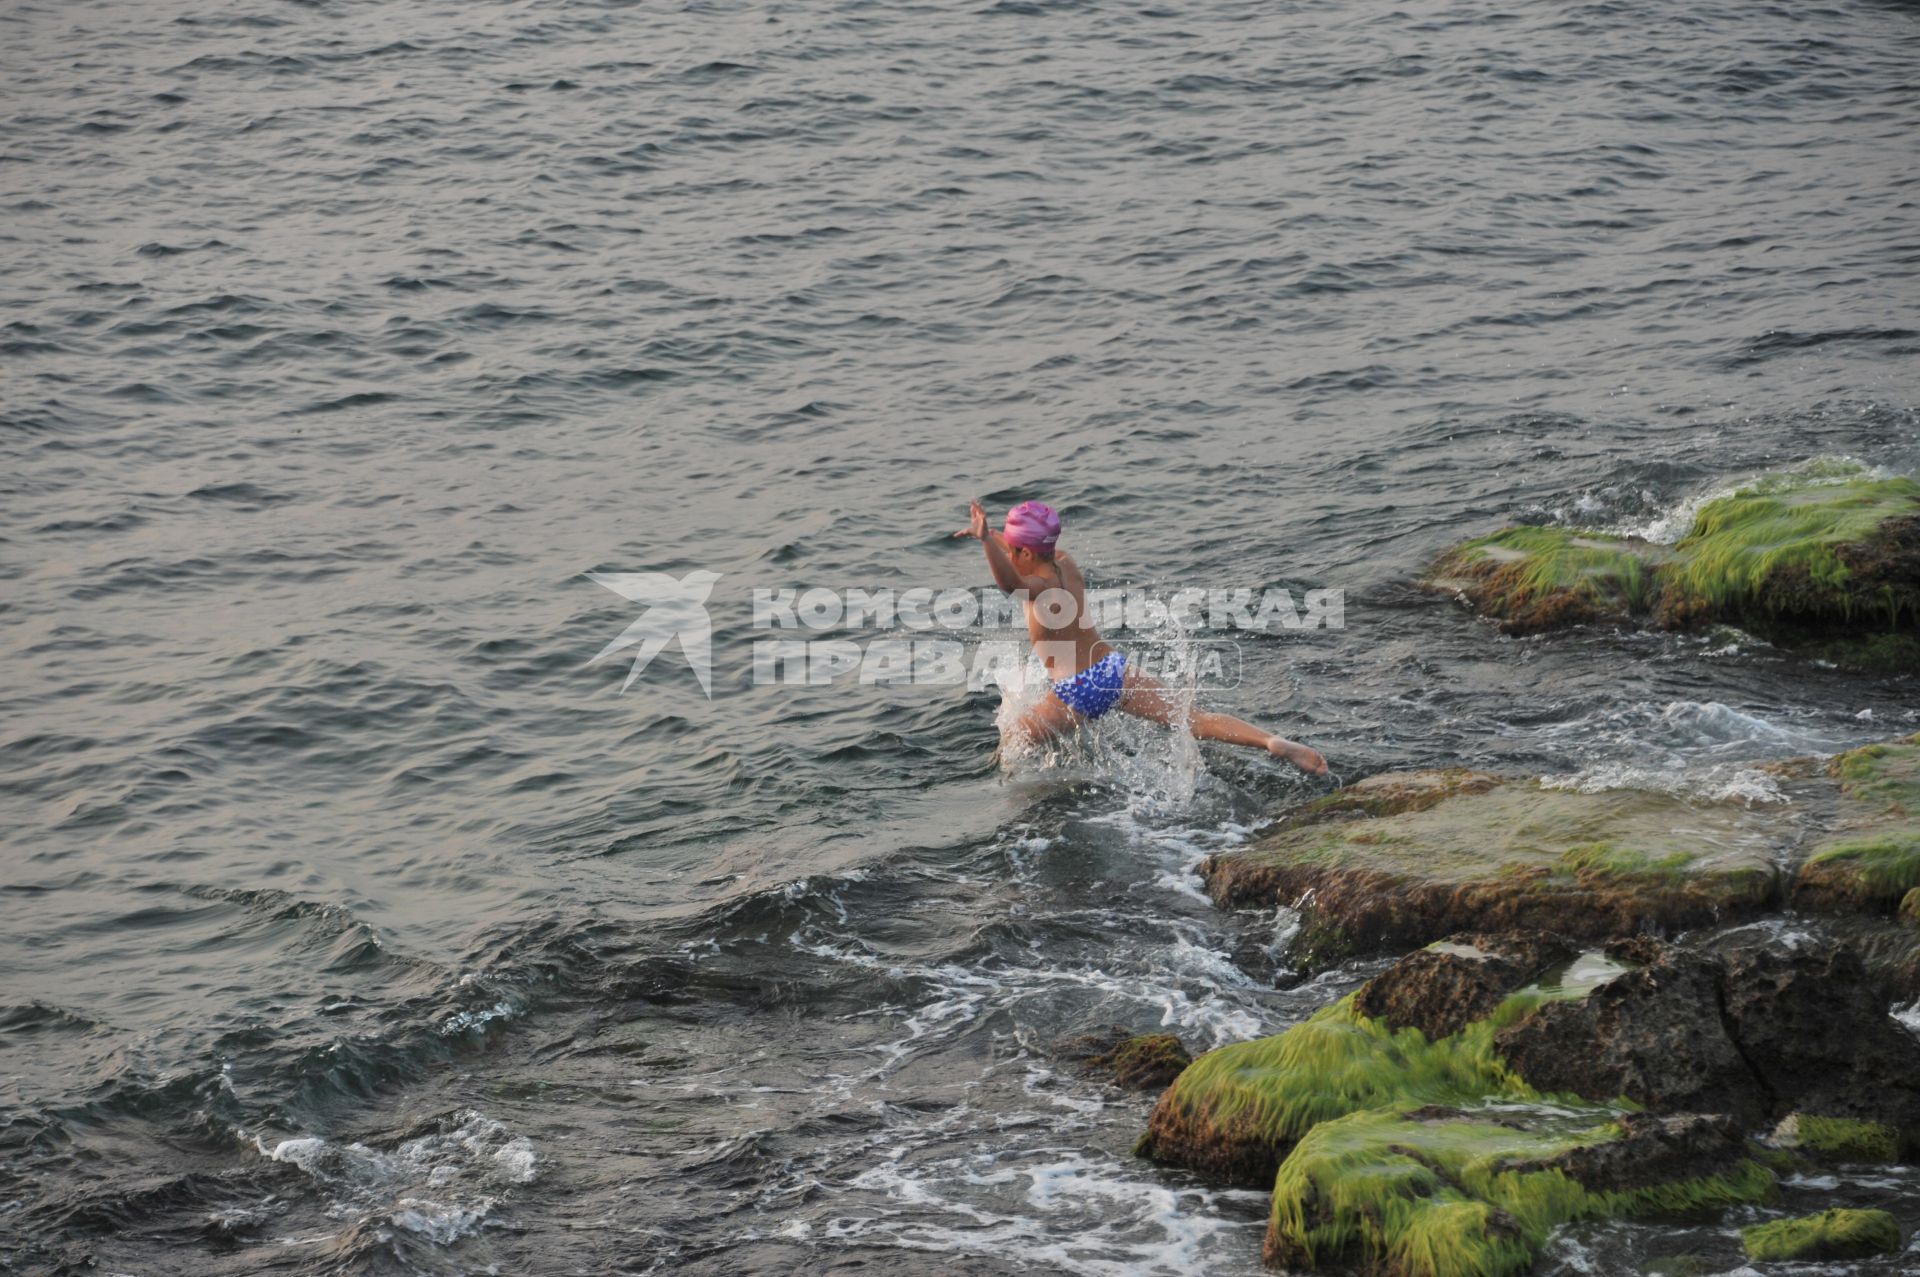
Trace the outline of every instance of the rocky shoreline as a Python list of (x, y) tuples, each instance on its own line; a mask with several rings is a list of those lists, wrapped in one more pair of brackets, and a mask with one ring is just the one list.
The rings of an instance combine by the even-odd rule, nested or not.
[[(1289, 813), (1243, 846), (1199, 866), (1215, 904), (1292, 920), (1287, 959), (1302, 977), (1357, 959), (1405, 955), (1360, 988), (1279, 1035), (1225, 1046), (1192, 1059), (1165, 1034), (1079, 1052), (1124, 1084), (1163, 1089), (1135, 1152), (1160, 1164), (1272, 1194), (1263, 1256), (1271, 1267), (1403, 1277), (1515, 1277), (1531, 1269), (1555, 1229), (1582, 1220), (1775, 1209), (1783, 1178), (1817, 1169), (1843, 1186), (1869, 1166), (1920, 1157), (1920, 1040), (1889, 1011), (1920, 996), (1920, 734), (1823, 758), (1753, 764), (1762, 791), (1715, 801), (1676, 793), (1455, 768), (1374, 775)], [(1724, 624), (1842, 665), (1920, 672), (1920, 483), (1847, 472), (1771, 475), (1702, 506), (1689, 533), (1671, 547), (1567, 528), (1513, 528), (1460, 545), (1428, 577), (1516, 635), (1593, 622), (1683, 629)], [(1901, 1222), (1884, 1210), (1845, 1203), (1802, 1218), (1769, 1218), (1740, 1231), (1752, 1262), (1856, 1258), (1900, 1250)]]
[[(1775, 802), (1697, 801), (1662, 792), (1582, 787), (1461, 769), (1379, 775), (1351, 784), (1285, 817), (1246, 845), (1200, 866), (1220, 906), (1293, 913), (1300, 922), (1289, 951), (1303, 975), (1355, 957), (1406, 955), (1354, 992), (1282, 1034), (1215, 1049), (1193, 1060), (1168, 1036), (1094, 1043), (1078, 1053), (1126, 1085), (1164, 1087), (1135, 1152), (1159, 1163), (1273, 1194), (1264, 1255), (1273, 1267), (1418, 1277), (1515, 1277), (1531, 1268), (1555, 1228), (1584, 1219), (1694, 1215), (1776, 1202), (1782, 1175), (1920, 1156), (1920, 1040), (1890, 1016), (1891, 1002), (1920, 996), (1920, 734), (1820, 759), (1766, 764)], [(1742, 1235), (1753, 1260), (1870, 1255), (1901, 1246), (1899, 1223), (1883, 1211), (1845, 1206), (1802, 1219), (1770, 1219)], [(1797, 921), (1774, 929), (1740, 925), (1780, 914)]]
[[(1781, 1176), (1797, 1169), (1891, 1161), (1920, 1152), (1920, 1041), (1890, 1018), (1885, 994), (1850, 948), (1749, 939), (1719, 949), (1638, 939), (1589, 950), (1562, 936), (1536, 932), (1455, 935), (1406, 957), (1350, 995), (1282, 1034), (1211, 1051), (1185, 1068), (1159, 1098), (1135, 1152), (1157, 1162), (1273, 1193), (1264, 1255), (1270, 1266), (1428, 1277), (1502, 1277), (1527, 1271), (1555, 1227), (1578, 1220), (1614, 1216), (1683, 1216), (1775, 1201)], [(1831, 1220), (1768, 1222), (1747, 1245), (1756, 1258), (1869, 1254), (1899, 1248), (1900, 1231), (1883, 1211), (1835, 1211)]]

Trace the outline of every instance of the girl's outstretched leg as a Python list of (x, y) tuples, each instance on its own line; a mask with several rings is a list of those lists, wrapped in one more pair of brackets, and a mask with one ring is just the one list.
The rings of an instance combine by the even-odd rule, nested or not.
[[(1265, 750), (1311, 774), (1327, 774), (1327, 763), (1317, 752), (1230, 715), (1196, 710), (1187, 715), (1187, 728), (1194, 737)], [(1158, 722), (1172, 724), (1178, 716), (1178, 703), (1166, 687), (1157, 680), (1128, 667), (1125, 676), (1126, 689), (1119, 706), (1123, 711)]]

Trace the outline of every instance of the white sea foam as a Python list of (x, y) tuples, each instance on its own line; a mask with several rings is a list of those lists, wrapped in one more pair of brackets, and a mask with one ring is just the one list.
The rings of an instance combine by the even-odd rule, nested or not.
[(1786, 483), (1810, 485), (1837, 484), (1860, 479), (1878, 479), (1890, 477), (1895, 473), (1882, 467), (1870, 467), (1850, 457), (1816, 458), (1782, 472), (1744, 475), (1690, 494), (1649, 517), (1619, 521), (1604, 530), (1618, 535), (1635, 537), (1660, 544), (1674, 544), (1688, 534), (1702, 508), (1711, 502), (1754, 486)]
[[(881, 1196), (898, 1209), (871, 1216), (849, 1215), (826, 1220), (817, 1230), (823, 1237), (939, 1254), (992, 1256), (1016, 1254), (1039, 1270), (1102, 1277), (1193, 1273), (1217, 1256), (1222, 1238), (1241, 1250), (1256, 1244), (1261, 1193), (1174, 1188), (1135, 1166), (1069, 1149), (1039, 1148), (1011, 1154), (916, 1164), (893, 1158), (856, 1177), (852, 1187)], [(1237, 1219), (1220, 1211), (1220, 1206), (1237, 1198), (1242, 1209)], [(1000, 1209), (977, 1204), (971, 1196), (997, 1204)]]
[(489, 1007), (465, 1010), (451, 1015), (442, 1025), (440, 1031), (443, 1036), (451, 1036), (481, 1028), (492, 1021), (512, 1018), (516, 1013), (516, 1008), (506, 1000), (501, 1000)]
[(376, 1217), (445, 1246), (479, 1228), (504, 1190), (532, 1181), (538, 1174), (538, 1158), (531, 1141), (472, 1109), (455, 1114), (449, 1128), (417, 1137), (384, 1151), (356, 1142), (341, 1144), (316, 1136), (290, 1137), (271, 1144), (256, 1135), (252, 1144), (262, 1155), (297, 1167), (338, 1197), (336, 1218), (351, 1221)]

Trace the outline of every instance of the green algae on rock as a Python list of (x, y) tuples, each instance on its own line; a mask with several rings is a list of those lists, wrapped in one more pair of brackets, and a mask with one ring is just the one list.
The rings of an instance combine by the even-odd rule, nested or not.
[(1784, 840), (1785, 815), (1768, 807), (1693, 803), (1669, 794), (1620, 789), (1589, 793), (1452, 769), (1373, 776), (1294, 814), (1244, 848), (1210, 857), (1200, 867), (1215, 902), (1223, 907), (1297, 908), (1302, 922), (1291, 951), (1297, 964), (1313, 970), (1357, 954), (1420, 946), (1456, 931), (1540, 929), (1583, 940), (1630, 936), (1651, 928), (1670, 930), (1751, 916), (1775, 901), (1778, 883), (1774, 849)]
[(1192, 1060), (1181, 1039), (1171, 1033), (1138, 1033), (1123, 1025), (1113, 1025), (1064, 1037), (1051, 1043), (1050, 1054), (1089, 1075), (1128, 1089), (1158, 1091), (1166, 1088)]
[(1405, 1277), (1510, 1277), (1532, 1267), (1553, 1228), (1577, 1219), (1650, 1213), (1677, 1214), (1770, 1200), (1777, 1188), (1772, 1172), (1739, 1154), (1740, 1142), (1730, 1125), (1707, 1117), (1662, 1119), (1628, 1115), (1602, 1121), (1556, 1106), (1527, 1110), (1504, 1104), (1498, 1111), (1468, 1112), (1446, 1109), (1358, 1113), (1314, 1127), (1282, 1165), (1276, 1176), (1264, 1256), (1269, 1265), (1318, 1269), (1333, 1266)]
[[(1769, 1202), (1800, 1156), (1842, 1161), (1891, 1160), (1920, 1145), (1920, 1045), (1889, 1017), (1887, 999), (1854, 952), (1759, 929), (1713, 948), (1633, 940), (1583, 952), (1562, 937), (1540, 933), (1457, 934), (1404, 958), (1345, 998), (1277, 1036), (1223, 1047), (1197, 1058), (1161, 1096), (1136, 1150), (1145, 1156), (1272, 1192), (1264, 1255), (1270, 1265), (1394, 1277), (1518, 1277), (1532, 1266), (1555, 1228), (1587, 1218), (1691, 1213)], [(1770, 1146), (1745, 1134), (1782, 1117)]]
[(1462, 1105), (1497, 1096), (1521, 1101), (1538, 1097), (1492, 1053), (1493, 1034), (1537, 1005), (1539, 997), (1514, 997), (1493, 1015), (1448, 1038), (1432, 1042), (1416, 1029), (1393, 1030), (1356, 1012), (1350, 995), (1280, 1035), (1221, 1047), (1197, 1058), (1160, 1098), (1136, 1152), (1165, 1163), (1183, 1166), (1254, 1188), (1268, 1188), (1284, 1155), (1318, 1123), (1366, 1110), (1429, 1105)]
[(1851, 463), (1826, 463), (1768, 475), (1702, 505), (1685, 535), (1671, 547), (1593, 530), (1522, 525), (1468, 541), (1442, 556), (1426, 576), (1428, 585), (1451, 590), (1510, 634), (1531, 634), (1582, 623), (1644, 623), (1671, 630), (1731, 624), (1775, 643), (1839, 664), (1889, 672), (1913, 668), (1920, 649), (1920, 483), (1909, 477), (1876, 478)]
[(1832, 1160), (1886, 1163), (1898, 1161), (1900, 1137), (1893, 1128), (1879, 1122), (1796, 1113), (1783, 1118), (1771, 1136), (1776, 1145)]
[(1593, 983), (1595, 973), (1613, 974), (1626, 969), (1590, 954), (1586, 967), (1575, 963), (1575, 948), (1559, 938), (1535, 934), (1511, 933), (1453, 937), (1407, 956), (1363, 985), (1353, 996), (1353, 1008), (1360, 1015), (1393, 1029), (1416, 1028), (1432, 1041), (1451, 1036), (1499, 1012), (1503, 1001), (1523, 987), (1537, 983), (1555, 967), (1565, 968), (1554, 988), (1562, 991), (1571, 980)]
[(1688, 533), (1676, 545), (1677, 556), (1662, 574), (1656, 622), (1674, 629), (1705, 619), (1734, 622), (1761, 633), (1788, 630), (1855, 629), (1891, 632), (1920, 622), (1920, 484), (1908, 477), (1872, 479), (1859, 472), (1847, 477), (1815, 471), (1769, 475), (1701, 507)]
[(1104, 1055), (1088, 1062), (1111, 1072), (1117, 1085), (1133, 1089), (1158, 1089), (1170, 1085), (1191, 1062), (1191, 1058), (1178, 1036), (1163, 1033), (1140, 1035), (1126, 1039)]
[[(1495, 1051), (1495, 1039), (1504, 1029), (1546, 1005), (1586, 997), (1595, 984), (1617, 976), (1625, 969), (1592, 953), (1576, 959), (1564, 942), (1549, 936), (1460, 936), (1405, 959), (1364, 986), (1279, 1035), (1221, 1047), (1197, 1058), (1160, 1097), (1136, 1152), (1255, 1188), (1267, 1188), (1284, 1155), (1317, 1124), (1357, 1112), (1542, 1100), (1542, 1095), (1510, 1069)], [(1431, 1037), (1416, 1026), (1462, 1020), (1464, 1003), (1487, 1009), (1455, 1031)], [(1575, 1099), (1572, 1105), (1592, 1116), (1589, 1125), (1610, 1119), (1616, 1109)], [(1366, 1014), (1369, 1008), (1385, 1009), (1381, 1017)]]
[(1517, 526), (1466, 542), (1445, 556), (1429, 575), (1432, 584), (1457, 591), (1480, 612), (1498, 619), (1505, 634), (1524, 635), (1572, 625), (1604, 621), (1623, 622), (1648, 613), (1656, 596), (1655, 570), (1672, 552), (1648, 542), (1606, 534), (1553, 527)]
[(1794, 904), (1805, 908), (1887, 914), (1900, 910), (1907, 895), (1920, 886), (1920, 735), (1900, 741), (1868, 745), (1838, 755), (1828, 764), (1828, 774), (1837, 780), (1842, 799), (1838, 830), (1814, 848), (1798, 874), (1793, 893)]
[(1772, 1221), (1742, 1229), (1742, 1239), (1748, 1258), (1760, 1261), (1852, 1259), (1898, 1251), (1902, 1239), (1896, 1220), (1884, 1210), (1832, 1209), (1810, 1216)]
[[(1136, 1150), (1144, 1155), (1273, 1191), (1265, 1254), (1268, 1264), (1313, 1268), (1336, 1266), (1408, 1277), (1508, 1277), (1530, 1268), (1554, 1227), (1582, 1218), (1651, 1212), (1671, 1213), (1770, 1200), (1777, 1185), (1772, 1171), (1750, 1157), (1731, 1119), (1696, 1115), (1653, 1117), (1625, 1105), (1541, 1095), (1505, 1065), (1493, 1046), (1499, 1031), (1546, 1003), (1582, 996), (1587, 981), (1620, 971), (1616, 965), (1598, 961), (1566, 968), (1587, 975), (1528, 987), (1502, 997), (1491, 1013), (1440, 1039), (1360, 1013), (1363, 989), (1275, 1037), (1223, 1047), (1197, 1059), (1163, 1095)], [(1557, 944), (1524, 944), (1526, 937), (1488, 937), (1486, 946), (1450, 941), (1400, 964), (1403, 971), (1377, 1001), (1398, 1005), (1420, 988), (1451, 999), (1458, 982), (1434, 978), (1428, 967), (1501, 962), (1505, 980), (1523, 980), (1566, 952)]]

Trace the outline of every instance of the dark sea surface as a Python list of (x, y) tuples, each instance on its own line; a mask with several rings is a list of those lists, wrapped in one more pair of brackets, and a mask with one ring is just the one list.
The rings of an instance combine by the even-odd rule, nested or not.
[[(1827, 458), (1903, 474), (1920, 469), (1920, 19), (1914, 4), (1052, 2), (728, 4), (344, 0), (34, 4), (0, 10), (0, 619), (7, 669), (0, 691), (0, 1266), (22, 1273), (1257, 1273), (1265, 1203), (1130, 1158), (1151, 1097), (1113, 1091), (1060, 1061), (1057, 1040), (1110, 1025), (1177, 1031), (1195, 1050), (1289, 1025), (1378, 968), (1362, 964), (1282, 989), (1287, 919), (1215, 912), (1191, 867), (1323, 786), (1267, 759), (1117, 722), (1058, 760), (997, 761), (996, 693), (955, 686), (756, 686), (752, 589), (984, 585), (964, 502), (1052, 501), (1095, 585), (1343, 588), (1346, 628), (1236, 634), (1244, 676), (1203, 699), (1315, 744), (1341, 776), (1453, 762), (1765, 802), (1752, 760), (1834, 750), (1920, 726), (1914, 677), (1854, 678), (1733, 635), (1507, 638), (1412, 581), (1442, 546), (1520, 518), (1676, 533), (1691, 503), (1758, 470)], [(672, 647), (622, 691), (628, 659), (591, 660), (640, 613), (587, 572), (714, 572), (712, 700)], [(1610, 1225), (1563, 1234), (1541, 1271), (1622, 1277), (1683, 1251), (1735, 1272), (1747, 1214), (1695, 1226)], [(1920, 1226), (1920, 1171), (1794, 1186), (1793, 1203), (1884, 1201)], [(1812, 1271), (1920, 1272), (1915, 1253)]]

